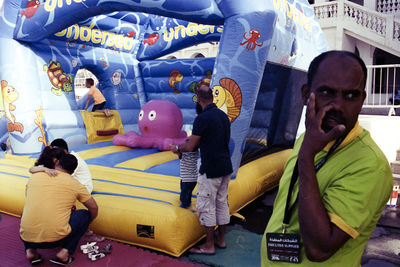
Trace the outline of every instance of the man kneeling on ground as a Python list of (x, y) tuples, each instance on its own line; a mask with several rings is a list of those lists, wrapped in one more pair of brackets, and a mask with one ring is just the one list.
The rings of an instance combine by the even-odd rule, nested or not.
[[(27, 258), (32, 264), (41, 262), (43, 260), (40, 254), (36, 250), (39, 248), (50, 248), (61, 247), (55, 258), (49, 261), (57, 264), (66, 265), (73, 263), (74, 259), (71, 255), (73, 254), (80, 239), (87, 230), (90, 223), (96, 218), (98, 211), (98, 207), (96, 202), (91, 196), (82, 184), (71, 176), (77, 166), (77, 160), (72, 154), (64, 154), (56, 164), (55, 168), (59, 174), (55, 177), (51, 177), (47, 173), (43, 172), (33, 173), (26, 186), (26, 200), (21, 220), (20, 231), (20, 236), (24, 244)], [(81, 209), (71, 213), (71, 208), (75, 204), (76, 200), (80, 201), (88, 210)]]

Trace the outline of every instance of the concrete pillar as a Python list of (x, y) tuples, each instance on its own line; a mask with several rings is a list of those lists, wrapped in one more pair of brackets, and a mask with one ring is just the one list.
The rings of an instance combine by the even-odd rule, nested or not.
[(371, 10), (376, 11), (377, 1), (378, 0), (366, 0), (368, 1), (364, 1), (364, 7), (365, 7)]
[(344, 4), (343, 0), (339, 0), (338, 3), (338, 13), (336, 31), (336, 36), (335, 49), (340, 50), (344, 49), (343, 48), (344, 31), (343, 27), (344, 9)]

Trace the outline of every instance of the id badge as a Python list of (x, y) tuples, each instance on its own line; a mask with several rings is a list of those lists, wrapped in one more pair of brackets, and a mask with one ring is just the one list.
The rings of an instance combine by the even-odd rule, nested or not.
[(301, 263), (300, 252), (300, 237), (298, 234), (276, 233), (266, 233), (266, 238), (268, 259), (272, 261), (277, 261), (295, 263)]

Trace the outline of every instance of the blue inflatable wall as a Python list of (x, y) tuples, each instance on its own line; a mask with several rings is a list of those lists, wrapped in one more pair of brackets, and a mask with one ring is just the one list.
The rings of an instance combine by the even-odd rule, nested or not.
[[(45, 143), (55, 138), (62, 137), (72, 145), (85, 144), (87, 140), (85, 128), (81, 114), (82, 102), (76, 102), (73, 87), (74, 77), (79, 69), (86, 68), (96, 75), (99, 80), (99, 86), (107, 100), (107, 108), (119, 111), (125, 131), (137, 130), (137, 116), (142, 106), (148, 101), (154, 99), (168, 99), (176, 103), (182, 110), (185, 129), (190, 129), (195, 113), (193, 86), (212, 74), (211, 86), (214, 92), (224, 92), (227, 97), (216, 104), (227, 113), (232, 123), (232, 159), (234, 170), (238, 169), (246, 141), (251, 138), (266, 140), (269, 146), (293, 143), (301, 111), (299, 90), (309, 63), (315, 56), (327, 49), (327, 45), (311, 8), (306, 0), (237, 1), (225, 0), (184, 1), (178, 0), (26, 0), (4, 0), (0, 9), (0, 75), (2, 94), (0, 109), (0, 142), (6, 136), (10, 138), (13, 154), (27, 154), (39, 152)], [(221, 41), (217, 58), (177, 60), (156, 60), (161, 56), (196, 44), (211, 41)]]

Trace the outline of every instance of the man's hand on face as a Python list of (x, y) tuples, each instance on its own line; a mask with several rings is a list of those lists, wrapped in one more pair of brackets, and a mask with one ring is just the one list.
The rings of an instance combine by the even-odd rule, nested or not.
[(308, 99), (306, 113), (306, 118), (305, 122), (306, 126), (306, 130), (304, 138), (301, 149), (303, 153), (306, 153), (313, 156), (323, 149), (329, 142), (336, 139), (342, 135), (346, 131), (345, 125), (341, 124), (337, 125), (333, 128), (326, 132), (321, 128), (322, 122), (324, 117), (329, 110), (333, 109), (333, 106), (329, 105), (322, 107), (317, 113), (315, 110), (315, 94), (311, 93)]

